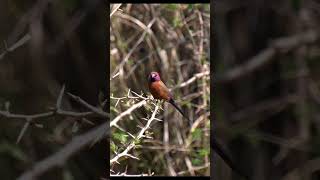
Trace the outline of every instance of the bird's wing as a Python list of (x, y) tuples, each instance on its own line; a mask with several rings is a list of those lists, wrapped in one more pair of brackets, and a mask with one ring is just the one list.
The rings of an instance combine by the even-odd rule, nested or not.
[(149, 86), (149, 87), (151, 94), (155, 97), (153, 98), (160, 99), (169, 100), (171, 97), (171, 95), (168, 89), (162, 81), (155, 81), (157, 82), (152, 82)]
[(162, 81), (157, 81), (159, 82), (162, 94), (162, 96), (165, 96), (165, 99), (168, 100), (171, 98), (172, 98), (172, 97), (171, 93), (167, 87)]

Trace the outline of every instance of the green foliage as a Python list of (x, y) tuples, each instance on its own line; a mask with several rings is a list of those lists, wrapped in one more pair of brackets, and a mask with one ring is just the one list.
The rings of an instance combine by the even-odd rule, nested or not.
[(204, 4), (204, 10), (208, 12), (210, 12), (210, 4)]
[(117, 152), (118, 148), (116, 145), (113, 141), (110, 141), (110, 147), (111, 151), (116, 152)]
[(166, 7), (164, 8), (170, 9), (168, 10), (176, 11), (179, 7), (179, 5), (175, 4), (168, 4), (164, 6)]
[(192, 139), (195, 140), (200, 140), (202, 135), (202, 130), (198, 128), (196, 128), (192, 133)]
[(203, 163), (202, 159), (198, 158), (193, 158), (191, 161), (194, 166), (198, 166), (202, 164), (203, 164)]
[(118, 133), (116, 132), (112, 134), (113, 139), (119, 140), (118, 141), (122, 144), (126, 144), (128, 140), (128, 135), (121, 132)]
[(204, 157), (209, 155), (210, 153), (210, 149), (208, 148), (204, 148), (206, 149), (200, 149), (198, 152), (201, 157)]
[(173, 22), (173, 26), (174, 28), (178, 28), (182, 26), (182, 21), (180, 17), (181, 16), (174, 16)]
[(141, 141), (140, 139), (134, 138), (133, 142), (137, 145), (138, 145), (142, 142)]
[(129, 60), (128, 58), (127, 64), (129, 65), (133, 65), (134, 64), (134, 60), (130, 58)]
[(205, 126), (206, 128), (210, 129), (211, 125), (210, 121), (206, 121)]
[(207, 58), (202, 54), (201, 53), (201, 58), (200, 59), (201, 65), (204, 65), (208, 63), (207, 60)]
[(203, 165), (204, 163), (204, 158), (208, 156), (209, 156), (210, 152), (210, 151), (209, 147), (206, 147), (204, 148), (193, 152), (191, 156), (192, 157), (191, 161), (193, 165), (198, 166)]

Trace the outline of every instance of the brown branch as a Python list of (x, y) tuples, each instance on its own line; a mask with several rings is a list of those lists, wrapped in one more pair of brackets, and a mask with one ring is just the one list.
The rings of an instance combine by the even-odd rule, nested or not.
[(319, 34), (315, 31), (310, 30), (310, 31), (305, 32), (297, 34), (292, 36), (281, 38), (277, 40), (276, 40), (267, 48), (263, 50), (257, 55), (253, 57), (243, 64), (236, 67), (230, 70), (229, 70), (221, 76), (215, 78), (216, 83), (228, 83), (240, 78), (257, 70), (261, 68), (272, 61), (277, 53), (280, 52), (286, 53), (293, 50), (298, 47), (304, 45), (314, 43), (318, 40), (319, 40)]
[(93, 106), (88, 103), (79, 97), (74, 95), (70, 93), (67, 93), (71, 98), (79, 103), (91, 111), (102, 117), (108, 118), (109, 116), (109, 114), (103, 111), (103, 110)]
[(38, 119), (51, 117), (56, 115), (80, 118), (84, 118), (88, 117), (97, 116), (108, 117), (106, 112), (100, 112), (101, 110), (94, 107), (90, 105), (77, 96), (73, 96), (74, 98), (82, 100), (79, 102), (84, 105), (88, 107), (88, 108), (93, 111), (85, 112), (80, 112), (66, 111), (61, 108), (63, 93), (64, 95), (65, 86), (63, 86), (59, 94), (58, 99), (57, 97), (56, 107), (50, 111), (42, 113), (28, 115), (26, 114), (19, 114), (11, 113), (8, 109), (4, 110), (0, 110), (0, 117), (3, 117), (13, 119), (21, 119), (25, 121), (26, 121), (25, 124), (21, 130), (17, 139), (16, 143), (19, 143), (23, 136), (29, 126), (30, 125), (34, 124), (34, 121)]
[(96, 140), (97, 137), (105, 138), (109, 133), (109, 126), (107, 121), (106, 123), (104, 123), (98, 127), (84, 134), (74, 137), (72, 141), (66, 145), (61, 149), (57, 152), (41, 161), (36, 164), (29, 170), (23, 173), (18, 179), (19, 180), (30, 180), (34, 179), (49, 170), (55, 167), (61, 167), (66, 161), (83, 148)]

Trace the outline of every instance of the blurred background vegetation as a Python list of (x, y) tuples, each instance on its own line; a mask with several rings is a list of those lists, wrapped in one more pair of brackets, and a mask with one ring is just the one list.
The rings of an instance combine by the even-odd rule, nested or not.
[[(213, 1), (214, 10), (213, 27), (213, 39), (214, 39), (212, 59), (215, 74), (213, 82), (215, 90), (213, 95), (214, 99), (213, 103), (215, 118), (214, 124), (216, 134), (229, 148), (238, 166), (242, 167), (253, 179), (264, 180), (315, 180), (320, 178), (319, 170), (320, 164), (319, 158), (320, 146), (319, 114), (320, 106), (320, 81), (319, 77), (320, 53), (319, 36), (320, 2), (313, 0), (299, 0), (279, 1), (275, 0), (239, 1), (228, 0), (224, 1)], [(231, 173), (230, 169), (219, 158), (215, 158), (212, 165), (213, 177), (226, 180), (241, 179), (236, 175)]]
[[(66, 91), (75, 94), (95, 106), (99, 104), (99, 93), (102, 100), (106, 91), (107, 80), (106, 31), (106, 6), (99, 0), (88, 1), (84, 0), (77, 1), (69, 0), (65, 1), (57, 0), (31, 1), (1, 0), (0, 5), (0, 106), (0, 111), (4, 111), (9, 107), (10, 112), (18, 114), (31, 114), (47, 112), (54, 107), (63, 84), (66, 85)], [(26, 130), (20, 142), (16, 145), (16, 140), (26, 121), (20, 119), (6, 118), (0, 115), (0, 179), (14, 179), (40, 161), (59, 150), (76, 136), (106, 121), (105, 119), (95, 118), (89, 120), (95, 124), (83, 123), (82, 119), (60, 116), (53, 116), (49, 118), (36, 119), (37, 125), (33, 124)], [(38, 179), (97, 179), (105, 174), (106, 163), (104, 159), (106, 152), (106, 141), (89, 148), (85, 148), (67, 163), (44, 174)], [(63, 98), (62, 107), (66, 110), (72, 110), (76, 112), (87, 110), (72, 101), (66, 94)]]
[[(156, 117), (162, 120), (153, 122), (147, 134), (153, 139), (144, 138), (136, 143), (136, 147), (128, 153), (140, 159), (128, 158), (121, 158), (118, 163), (110, 163), (111, 175), (125, 173), (129, 175), (164, 175), (171, 176), (210, 175), (210, 158), (209, 135), (210, 123), (209, 119), (210, 113), (210, 84), (209, 80), (210, 54), (210, 4), (120, 4), (111, 4), (110, 9), (111, 13), (118, 7), (114, 14), (110, 18), (110, 92), (111, 100), (110, 104), (111, 120), (141, 100), (126, 98), (119, 101), (113, 97), (126, 97), (129, 90), (141, 94), (145, 97), (150, 96), (147, 79), (149, 72), (157, 71), (168, 88), (171, 88), (177, 103), (192, 121), (188, 123), (169, 103), (164, 103), (160, 112)], [(125, 150), (131, 142), (136, 141), (131, 135), (136, 136), (146, 123), (142, 118), (147, 118), (151, 116), (153, 108), (152, 103), (148, 101), (146, 105), (134, 111), (130, 115), (123, 118), (118, 124), (120, 128), (111, 127), (110, 152), (110, 159)], [(136, 96), (134, 93), (129, 95)]]

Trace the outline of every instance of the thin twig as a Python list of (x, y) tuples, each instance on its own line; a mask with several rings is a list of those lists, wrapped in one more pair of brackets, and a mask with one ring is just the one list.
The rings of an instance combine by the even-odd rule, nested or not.
[(114, 4), (114, 6), (112, 8), (112, 13), (111, 11), (110, 16), (111, 18), (113, 14), (119, 9), (122, 4), (121, 3), (119, 4)]
[(19, 47), (23, 46), (25, 44), (31, 39), (31, 35), (29, 34), (25, 34), (23, 37), (10, 47), (6, 47), (4, 51), (5, 52), (2, 52), (0, 56), (0, 60), (5, 57), (6, 54), (10, 52), (12, 52)]
[(22, 138), (24, 134), (29, 126), (31, 122), (30, 120), (27, 120), (20, 133), (16, 141), (16, 144), (18, 144)]
[(76, 101), (81, 104), (88, 109), (97, 114), (103, 117), (108, 118), (109, 116), (109, 114), (98, 108), (91, 105), (79, 97), (74, 95), (70, 93), (67, 93), (70, 97)]

